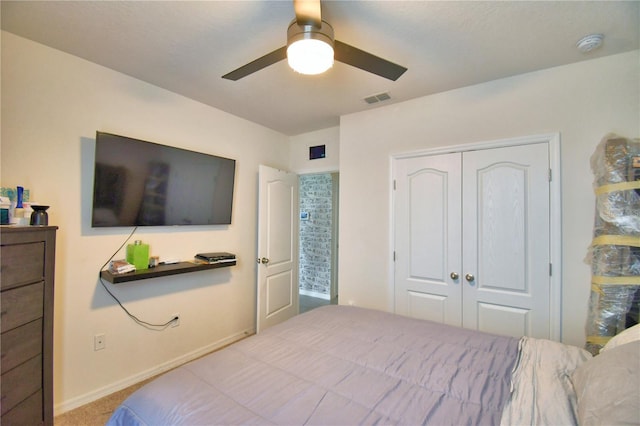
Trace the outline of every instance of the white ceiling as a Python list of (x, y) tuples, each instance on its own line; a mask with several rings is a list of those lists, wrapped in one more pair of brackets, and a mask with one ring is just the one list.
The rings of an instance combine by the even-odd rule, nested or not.
[[(292, 3), (288, 1), (3, 1), (1, 5), (2, 29), (140, 79), (289, 135), (294, 135), (338, 125), (339, 116), (397, 102), (518, 74), (632, 50), (640, 49), (640, 1), (592, 1), (324, 1), (322, 8), (323, 18), (333, 26), (336, 39), (407, 67), (408, 71), (395, 82), (340, 63), (322, 76), (305, 76), (293, 73), (284, 60), (236, 82), (222, 79), (222, 75), (286, 44), (286, 30), (294, 15)], [(588, 54), (576, 50), (576, 41), (591, 33), (605, 34), (604, 46)], [(371, 106), (362, 98), (387, 91), (392, 99)]]

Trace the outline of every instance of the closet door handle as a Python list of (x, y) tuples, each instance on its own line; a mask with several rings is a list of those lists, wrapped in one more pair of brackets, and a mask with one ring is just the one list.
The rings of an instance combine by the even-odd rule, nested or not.
[(453, 280), (457, 280), (459, 278), (459, 274), (456, 272), (451, 272), (450, 274), (450, 278)]
[(269, 259), (264, 257), (257, 259), (257, 263), (265, 264), (265, 265), (269, 263)]
[(465, 278), (468, 282), (472, 283), (475, 279), (474, 275), (473, 275), (469, 273), (468, 272), (465, 276)]

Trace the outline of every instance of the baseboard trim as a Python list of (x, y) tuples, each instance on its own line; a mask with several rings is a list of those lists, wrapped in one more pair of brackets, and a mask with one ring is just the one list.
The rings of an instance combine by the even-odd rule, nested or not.
[(145, 380), (168, 371), (202, 356), (220, 349), (255, 333), (255, 328), (250, 328), (208, 345), (140, 373), (98, 389), (63, 402), (54, 406), (54, 416), (59, 415), (92, 402)]

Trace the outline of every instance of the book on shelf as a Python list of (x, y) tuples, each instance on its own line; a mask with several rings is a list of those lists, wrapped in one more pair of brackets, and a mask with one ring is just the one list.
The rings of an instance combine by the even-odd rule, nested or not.
[(120, 274), (134, 271), (136, 270), (135, 266), (129, 263), (124, 260), (114, 260), (110, 262), (109, 271), (113, 274)]

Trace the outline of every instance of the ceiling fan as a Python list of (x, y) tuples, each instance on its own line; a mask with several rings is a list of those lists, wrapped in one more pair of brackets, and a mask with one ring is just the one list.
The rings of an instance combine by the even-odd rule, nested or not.
[[(295, 19), (290, 24), (287, 33), (287, 45), (277, 49), (265, 55), (222, 76), (222, 78), (235, 81), (240, 79), (287, 58), (287, 50), (296, 42), (302, 40), (319, 40), (324, 47), (331, 46), (333, 50), (330, 61), (330, 67), (334, 60), (359, 68), (363, 70), (394, 81), (398, 79), (407, 69), (406, 68), (334, 39), (332, 26), (322, 20), (320, 0), (294, 0)], [(289, 60), (291, 66), (291, 58)]]

